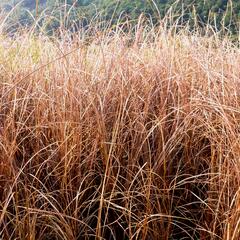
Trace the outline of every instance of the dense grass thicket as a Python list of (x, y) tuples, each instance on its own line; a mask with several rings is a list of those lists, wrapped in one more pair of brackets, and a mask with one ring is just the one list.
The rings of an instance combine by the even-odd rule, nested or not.
[(42, 240), (51, 239), (99, 239), (116, 240), (133, 239), (150, 240), (185, 239), (236, 240), (240, 238), (240, 50), (227, 39), (220, 39), (217, 33), (209, 37), (185, 31), (174, 33), (174, 28), (167, 30), (164, 25), (150, 29), (139, 24), (134, 35), (120, 29), (100, 31), (91, 28), (93, 38), (85, 37), (84, 32), (79, 32), (72, 36), (63, 33), (61, 39), (50, 39), (44, 35), (35, 35), (31, 32), (19, 32), (14, 38), (1, 35), (0, 45), (0, 239)]

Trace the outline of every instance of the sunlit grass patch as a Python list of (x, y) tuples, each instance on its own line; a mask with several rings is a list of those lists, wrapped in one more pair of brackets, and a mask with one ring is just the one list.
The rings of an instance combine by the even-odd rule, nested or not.
[(37, 35), (30, 31), (11, 37), (0, 38), (0, 209), (0, 235), (5, 239), (187, 239), (239, 239), (239, 159), (240, 153), (239, 149), (240, 97), (239, 93), (240, 61), (239, 48), (226, 38), (221, 40), (218, 35), (209, 36), (183, 31), (174, 34), (173, 29), (159, 27), (148, 32), (132, 33), (108, 31), (100, 32), (85, 39), (80, 33), (71, 34), (67, 33), (60, 38), (51, 38), (41, 34)]

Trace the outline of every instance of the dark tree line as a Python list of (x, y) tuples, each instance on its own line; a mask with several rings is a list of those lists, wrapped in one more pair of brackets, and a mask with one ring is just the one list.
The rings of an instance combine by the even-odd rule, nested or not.
[[(46, 25), (48, 29), (54, 29), (62, 25), (68, 27), (72, 24), (78, 24), (82, 19), (85, 23), (90, 22), (93, 17), (97, 16), (104, 20), (111, 21), (112, 25), (123, 22), (127, 19), (134, 23), (138, 18), (142, 14), (154, 24), (157, 24), (170, 10), (175, 19), (180, 18), (180, 24), (188, 23), (193, 26), (196, 21), (199, 25), (203, 26), (209, 23), (210, 24), (219, 30), (225, 28), (234, 32), (238, 31), (240, 19), (240, 0), (184, 0), (128, 0), (38, 0), (38, 6), (36, 9), (36, 0), (25, 0), (18, 8), (17, 12), (18, 20), (23, 24), (29, 24), (34, 21), (33, 16), (39, 15), (42, 13), (43, 18), (42, 22), (47, 22)], [(20, 0), (12, 0), (13, 5), (17, 3)], [(44, 20), (44, 16), (51, 16)], [(5, 1), (9, 6), (9, 1)], [(33, 14), (31, 17), (30, 10)]]

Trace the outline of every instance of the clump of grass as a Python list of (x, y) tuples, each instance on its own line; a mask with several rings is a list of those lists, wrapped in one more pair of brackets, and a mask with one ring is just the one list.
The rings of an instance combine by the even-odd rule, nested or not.
[(4, 239), (217, 239), (236, 240), (240, 238), (239, 226), (240, 142), (239, 136), (240, 110), (239, 80), (240, 50), (226, 39), (220, 40), (217, 35), (206, 37), (184, 31), (173, 34), (175, 28), (167, 30), (164, 24), (156, 29), (150, 29), (138, 26), (135, 39), (120, 28), (116, 28), (115, 32), (100, 32), (90, 39), (86, 40), (77, 32), (74, 36), (51, 40), (44, 36), (35, 36), (30, 32), (14, 38), (1, 37), (0, 48), (0, 200), (0, 236)]

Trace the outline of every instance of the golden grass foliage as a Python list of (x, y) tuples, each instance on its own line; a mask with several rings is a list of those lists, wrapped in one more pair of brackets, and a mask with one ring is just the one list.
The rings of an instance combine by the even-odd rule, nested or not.
[(29, 240), (62, 239), (140, 239), (144, 240), (167, 239), (211, 239), (240, 240), (240, 50), (226, 39), (220, 40), (216, 34), (210, 37), (205, 37), (185, 32), (175, 34), (163, 28), (148, 30), (138, 27), (135, 40), (129, 40), (130, 35), (121, 31), (96, 33), (91, 40), (86, 40), (80, 32), (70, 39), (67, 34), (60, 39), (51, 40), (43, 35), (35, 36), (30, 32), (20, 34), (13, 38), (1, 36), (0, 44), (0, 235), (2, 239), (25, 239)]

